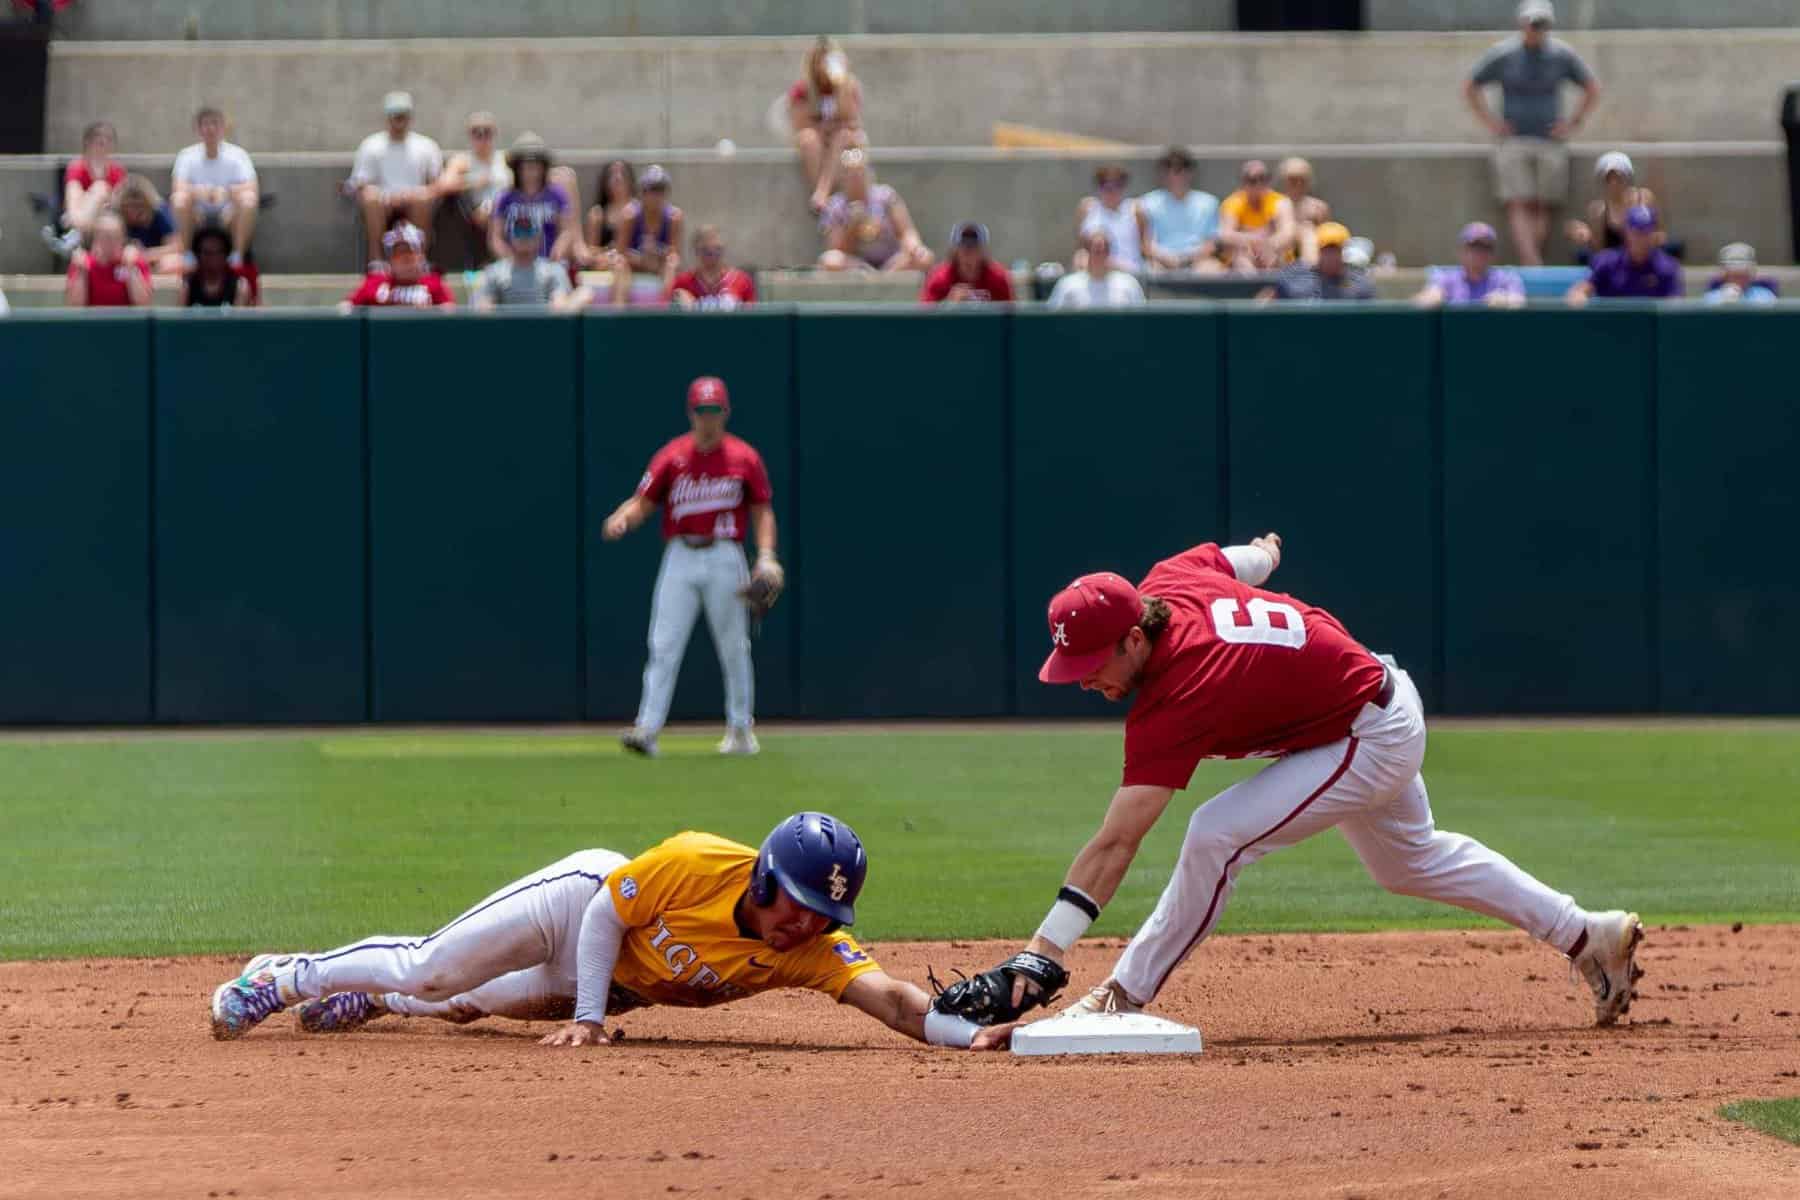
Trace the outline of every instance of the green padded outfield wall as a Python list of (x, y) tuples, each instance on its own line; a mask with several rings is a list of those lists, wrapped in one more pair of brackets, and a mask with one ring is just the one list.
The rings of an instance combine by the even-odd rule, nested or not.
[(566, 317), (501, 312), (477, 318), (390, 311), (368, 317), (367, 392), (369, 437), (373, 718), (377, 720), (571, 720), (579, 717), (577, 402), (580, 322)]
[(1008, 315), (1002, 311), (869, 313), (800, 316), (795, 344), (798, 447), (798, 590), (805, 593), (798, 613), (800, 713), (820, 717), (995, 715), (1006, 713), (1011, 693), (1008, 633), (1006, 440)]
[(155, 377), (156, 716), (165, 721), (355, 722), (366, 719), (364, 481), (362, 360), (365, 323), (331, 315), (239, 314), (195, 308), (157, 317), (153, 324)]
[(1657, 337), (1659, 636), (1662, 707), (1672, 712), (1800, 712), (1800, 670), (1796, 670), (1790, 637), (1800, 611), (1800, 563), (1794, 553), (1800, 522), (1800, 407), (1793, 363), (1800, 336), (1800, 308), (1761, 312), (1671, 311), (1659, 316)]
[(1449, 312), (1443, 316), (1445, 631), (1448, 672), (1443, 707), (1452, 712), (1640, 712), (1655, 706), (1650, 579), (1655, 503), (1650, 425), (1654, 412), (1656, 315), (1646, 307), (1584, 312), (1527, 311), (1484, 320), (1479, 312)]
[[(794, 713), (794, 622), (807, 597), (794, 533), (792, 315), (782, 311), (709, 314), (629, 313), (615, 319), (582, 321), (583, 418), (586, 716), (599, 720), (632, 720), (639, 700), (654, 582), (661, 558), (660, 517), (616, 544), (598, 538), (603, 521), (636, 487), (652, 455), (669, 440), (688, 431), (685, 390), (694, 377), (713, 373), (725, 379), (733, 406), (729, 429), (759, 449), (771, 476), (780, 552), (793, 585), (753, 643), (757, 716), (785, 716)], [(703, 613), (688, 645), (671, 710), (672, 718), (722, 722), (723, 690), (717, 657)]]
[(1429, 706), (1435, 701), (1436, 567), (1433, 424), (1437, 362), (1436, 316), (1399, 305), (1360, 305), (1350, 312), (1319, 307), (1232, 309), (1225, 318), (1228, 390), (1229, 539), (1238, 543), (1273, 529), (1283, 536), (1283, 562), (1268, 586), (1329, 610), (1366, 646), (1393, 655), (1413, 678)]
[(153, 716), (150, 569), (150, 325), (135, 314), (89, 313), (78, 320), (24, 313), (0, 319), (0, 720), (11, 722), (146, 722)]
[(1157, 561), (1197, 543), (1225, 538), (1220, 469), (1224, 374), (1220, 357), (1221, 309), (1184, 306), (1141, 313), (1102, 312), (1071, 314), (1028, 311), (1015, 315), (1012, 331), (1012, 544), (1016, 711), (1024, 714), (1120, 717), (1124, 710), (1078, 688), (1042, 685), (1035, 674), (1050, 646), (1044, 614), (1050, 597), (1076, 575), (1095, 570), (1115, 570), (1135, 582)]

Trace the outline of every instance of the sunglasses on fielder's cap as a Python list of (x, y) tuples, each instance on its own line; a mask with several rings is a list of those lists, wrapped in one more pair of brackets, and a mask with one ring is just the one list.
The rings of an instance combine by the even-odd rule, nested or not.
[(730, 412), (729, 396), (725, 384), (718, 377), (706, 376), (697, 378), (690, 384), (687, 397), (687, 407), (690, 413), (715, 413)]

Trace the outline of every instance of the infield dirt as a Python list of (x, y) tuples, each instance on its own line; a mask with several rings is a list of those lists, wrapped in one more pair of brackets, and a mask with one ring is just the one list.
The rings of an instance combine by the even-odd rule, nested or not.
[[(205, 1018), (208, 993), (239, 960), (185, 959), (0, 963), (0, 1196), (772, 1196), (835, 1200), (892, 1190), (910, 1196), (1550, 1197), (1793, 1197), (1800, 1194), (1800, 1149), (1718, 1118), (1717, 1106), (1735, 1099), (1800, 1094), (1800, 926), (1744, 928), (1652, 928), (1639, 962), (1648, 970), (1630, 1017), (1616, 1029), (1594, 1029), (1585, 988), (1570, 984), (1563, 959), (1513, 932), (1224, 937), (1205, 945), (1171, 983), (1156, 1011), (1201, 1026), (1208, 1045), (1202, 1057), (1035, 1060), (921, 1048), (818, 996), (786, 992), (711, 1010), (653, 1010), (623, 1016), (624, 1043), (576, 1051), (536, 1046), (542, 1027), (498, 1020), (465, 1027), (388, 1018), (354, 1034), (309, 1038), (281, 1013), (237, 1043), (214, 1043)], [(922, 981), (926, 967), (979, 969), (1013, 947), (964, 942), (873, 946), (889, 971)], [(1118, 948), (1115, 942), (1083, 946), (1075, 961), (1078, 986), (1098, 980)]]

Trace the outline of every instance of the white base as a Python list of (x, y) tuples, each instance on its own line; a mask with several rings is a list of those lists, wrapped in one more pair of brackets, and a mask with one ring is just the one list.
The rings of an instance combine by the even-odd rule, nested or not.
[(1117, 1012), (1058, 1016), (1018, 1027), (1011, 1039), (1012, 1053), (1031, 1056), (1081, 1054), (1153, 1053), (1177, 1053), (1198, 1054), (1203, 1050), (1199, 1029), (1147, 1014)]

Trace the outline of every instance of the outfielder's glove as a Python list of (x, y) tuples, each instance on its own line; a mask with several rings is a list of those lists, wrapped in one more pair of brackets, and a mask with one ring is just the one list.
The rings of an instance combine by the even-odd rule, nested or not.
[[(990, 970), (960, 980), (945, 989), (933, 978), (929, 979), (937, 993), (933, 1006), (936, 1011), (964, 1018), (984, 1027), (1014, 1021), (1035, 1007), (1049, 1005), (1069, 980), (1069, 972), (1052, 958), (1024, 950)], [(1037, 991), (1026, 988), (1023, 1000), (1015, 1007), (1013, 1000), (1015, 977), (1022, 977), (1036, 985)]]
[(740, 592), (754, 625), (758, 625), (779, 600), (785, 585), (785, 573), (779, 562), (770, 556), (759, 557), (748, 583)]

